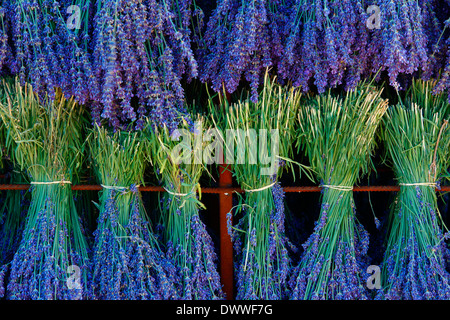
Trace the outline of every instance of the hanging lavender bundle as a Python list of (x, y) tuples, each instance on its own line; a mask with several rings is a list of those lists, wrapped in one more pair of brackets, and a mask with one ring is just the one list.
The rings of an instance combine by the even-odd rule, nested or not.
[(299, 109), (299, 144), (309, 158), (311, 166), (321, 183), (323, 190), (319, 217), (315, 225), (313, 233), (303, 245), (304, 250), (298, 266), (294, 269), (290, 282), (292, 299), (367, 299), (367, 294), (362, 282), (365, 272), (362, 268), (367, 256), (369, 236), (362, 225), (357, 221), (352, 189), (362, 173), (366, 174), (370, 166), (370, 156), (375, 146), (375, 133), (387, 107), (387, 102), (380, 99), (380, 92), (370, 85), (362, 83), (356, 89), (348, 91), (343, 96), (333, 96), (331, 92), (311, 98), (306, 106)]
[(292, 88), (284, 88), (272, 82), (266, 73), (264, 88), (256, 105), (248, 98), (230, 106), (225, 100), (218, 110), (211, 104), (211, 111), (221, 127), (223, 132), (227, 132), (227, 152), (226, 163), (233, 165), (233, 172), (238, 182), (246, 192), (235, 212), (236, 216), (242, 215), (237, 223), (232, 226), (232, 212), (228, 213), (229, 232), (234, 244), (237, 293), (236, 298), (240, 300), (268, 299), (275, 300), (287, 298), (287, 281), (291, 266), (291, 261), (288, 250), (292, 247), (285, 233), (285, 221), (284, 192), (278, 180), (283, 168), (280, 164), (290, 165), (292, 170), (292, 163), (284, 160), (292, 155), (292, 147), (295, 135), (294, 124), (299, 106), (301, 94)]
[[(177, 127), (177, 111), (183, 109), (184, 92), (180, 82), (183, 75), (190, 77), (197, 77), (197, 63), (191, 50), (185, 11), (190, 8), (190, 1), (148, 0), (127, 1), (123, 0), (106, 0), (98, 2), (98, 10), (94, 18), (95, 29), (93, 34), (95, 75), (101, 80), (101, 97), (92, 110), (94, 121), (99, 123), (102, 118), (107, 119), (114, 128), (119, 128), (131, 121), (137, 120), (136, 129), (143, 129), (144, 117), (149, 116), (155, 124), (167, 126), (172, 129)], [(136, 111), (132, 101), (137, 101), (139, 106)], [(172, 8), (182, 8), (180, 15)]]
[(264, 77), (265, 70), (269, 67), (276, 67), (283, 54), (283, 26), (286, 20), (288, 7), (284, 0), (244, 0), (219, 0), (208, 22), (199, 53), (201, 69), (200, 80), (209, 83), (216, 92), (221, 92), (225, 88), (227, 92), (233, 93), (243, 78), (250, 83), (252, 95), (252, 102), (257, 103), (258, 99), (258, 87)]
[(204, 120), (199, 117), (196, 122), (195, 131), (190, 119), (182, 119), (178, 128), (171, 133), (167, 127), (156, 127), (149, 122), (145, 130), (150, 142), (149, 152), (156, 173), (166, 191), (160, 205), (161, 211), (161, 225), (163, 229), (163, 238), (167, 248), (168, 257), (175, 262), (177, 273), (177, 281), (180, 298), (186, 300), (203, 300), (222, 299), (224, 296), (217, 267), (217, 256), (213, 241), (201, 219), (199, 210), (205, 208), (201, 201), (201, 191), (199, 180), (204, 170), (203, 159), (196, 159), (198, 150), (204, 150), (205, 146), (202, 139)]
[(42, 98), (48, 94), (51, 99), (55, 99), (55, 88), (61, 88), (63, 94), (69, 97), (74, 96), (77, 103), (84, 104), (90, 100), (98, 100), (99, 92), (98, 79), (94, 73), (89, 54), (89, 19), (92, 12), (91, 1), (87, 0), (13, 0), (11, 4), (11, 14), (12, 34), (17, 62), (17, 72), (23, 85), (27, 82), (33, 86), (33, 90)]
[(373, 70), (386, 70), (388, 74), (390, 85), (399, 90), (404, 89), (399, 82), (399, 75), (404, 74), (413, 74), (416, 72), (422, 72), (427, 73), (430, 67), (428, 56), (429, 52), (428, 35), (425, 27), (429, 18), (427, 15), (429, 11), (425, 10), (428, 1), (414, 0), (385, 0), (375, 4), (378, 4), (380, 12), (380, 30), (373, 29), (371, 46), (377, 50), (376, 58), (372, 60)]
[(70, 184), (76, 179), (77, 171), (81, 164), (83, 145), (81, 138), (81, 129), (85, 121), (82, 114), (83, 110), (73, 99), (67, 100), (59, 92), (52, 103), (48, 98), (41, 103), (28, 84), (23, 88), (17, 80), (13, 85), (3, 82), (8, 99), (4, 99), (0, 106), (0, 115), (7, 131), (6, 146), (15, 166), (26, 174), (31, 182), (31, 202), (29, 206), (22, 238), (11, 264), (9, 282), (7, 288), (7, 297), (11, 299), (85, 299), (94, 297), (89, 283), (90, 269), (87, 244), (80, 225), (74, 202)]
[(444, 94), (432, 96), (431, 89), (436, 85), (434, 81), (425, 82), (420, 80), (414, 80), (404, 102), (390, 107), (384, 120), (384, 127), (382, 134), (395, 176), (400, 186), (400, 190), (397, 195), (390, 214), (385, 253), (381, 271), (381, 289), (377, 298), (394, 299), (450, 299), (450, 274), (447, 270), (448, 249), (445, 242), (450, 234), (448, 230), (444, 235), (442, 230), (446, 228), (438, 209), (435, 188), (439, 188), (439, 178), (448, 168), (450, 152), (450, 128), (448, 122), (450, 114), (450, 107)]
[(95, 243), (93, 253), (93, 280), (96, 290), (96, 296), (101, 299), (135, 299), (170, 299), (177, 298), (177, 293), (175, 289), (175, 269), (171, 262), (166, 259), (154, 236), (146, 214), (138, 187), (143, 180), (145, 143), (138, 132), (131, 133), (123, 131), (118, 131), (113, 134), (109, 133), (107, 129), (95, 126), (88, 140), (95, 172), (103, 188), (101, 192), (97, 228), (95, 232)]
[(323, 93), (327, 88), (345, 84), (347, 89), (353, 89), (361, 78), (370, 72), (369, 58), (373, 55), (368, 45), (369, 35), (366, 26), (367, 15), (360, 0), (329, 1), (315, 0), (295, 0), (292, 6), (291, 14), (286, 25), (287, 34), (285, 42), (284, 55), (279, 66), (279, 73), (280, 77), (291, 80), (294, 86), (300, 86), (305, 93), (314, 85), (319, 93)]

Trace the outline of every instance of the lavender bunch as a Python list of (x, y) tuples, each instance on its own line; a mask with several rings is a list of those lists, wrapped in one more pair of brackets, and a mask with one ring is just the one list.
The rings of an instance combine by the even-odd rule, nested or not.
[(447, 172), (450, 147), (450, 128), (448, 124), (450, 108), (444, 94), (433, 96), (431, 92), (436, 83), (435, 81), (414, 80), (403, 102), (390, 107), (384, 120), (382, 135), (386, 146), (386, 150), (400, 188), (392, 207), (389, 219), (386, 247), (381, 272), (381, 286), (377, 298), (394, 299), (450, 299), (450, 275), (446, 268), (446, 260), (448, 256), (448, 249), (445, 242), (450, 234), (446, 228), (438, 209), (435, 188), (439, 186), (439, 177)]
[(257, 103), (258, 99), (258, 88), (263, 79), (267, 67), (276, 67), (284, 52), (282, 43), (283, 39), (283, 27), (287, 17), (287, 5), (285, 0), (244, 0), (219, 0), (210, 18), (199, 50), (201, 70), (200, 81), (209, 82), (216, 92), (220, 92), (225, 88), (227, 92), (232, 93), (236, 90), (243, 78), (250, 84), (252, 95), (252, 102)]
[[(195, 156), (191, 141), (197, 141), (200, 136), (200, 144), (195, 146), (204, 150), (202, 139), (204, 119), (199, 116), (194, 129), (190, 120), (183, 119), (177, 130), (170, 132), (168, 127), (155, 127), (151, 122), (147, 124), (145, 132), (150, 142), (149, 155), (157, 175), (166, 191), (161, 202), (161, 226), (164, 242), (166, 244), (168, 257), (175, 262), (177, 279), (177, 287), (181, 299), (188, 300), (200, 300), (223, 299), (224, 295), (217, 267), (217, 256), (212, 239), (201, 219), (199, 210), (205, 208), (201, 201), (201, 190), (199, 181), (204, 169), (202, 161), (194, 160)], [(181, 135), (183, 140), (179, 141)]]
[(291, 259), (288, 252), (292, 246), (285, 233), (285, 219), (284, 192), (278, 180), (283, 169), (288, 167), (292, 169), (292, 162), (286, 159), (292, 155), (292, 147), (295, 135), (294, 124), (299, 106), (301, 94), (290, 87), (285, 88), (275, 84), (266, 73), (263, 89), (257, 103), (253, 103), (250, 98), (243, 99), (233, 105), (224, 100), (217, 108), (210, 102), (211, 113), (223, 132), (234, 132), (230, 139), (227, 133), (227, 153), (226, 162), (233, 165), (233, 173), (241, 187), (246, 191), (245, 196), (241, 199), (234, 212), (236, 216), (242, 215), (236, 224), (232, 224), (232, 212), (228, 213), (229, 232), (234, 244), (237, 294), (235, 298), (245, 300), (266, 299), (277, 300), (287, 298), (287, 282), (291, 267)]
[(291, 8), (291, 12), (286, 27), (286, 37), (284, 43), (284, 55), (279, 64), (278, 73), (282, 78), (291, 80), (294, 85), (301, 87), (304, 92), (308, 92), (313, 84), (319, 93), (324, 93), (327, 88), (345, 84), (346, 89), (353, 89), (362, 77), (370, 72), (370, 59), (373, 55), (369, 42), (370, 38), (365, 24), (368, 17), (363, 6), (363, 2), (359, 0), (330, 1), (314, 0), (295, 0)]
[(106, 129), (96, 126), (91, 131), (88, 141), (96, 175), (103, 188), (100, 198), (99, 213), (95, 235), (93, 254), (93, 282), (95, 286), (96, 296), (101, 299), (146, 299), (170, 299), (177, 298), (175, 269), (172, 263), (166, 258), (153, 233), (143, 205), (141, 195), (138, 189), (139, 184), (143, 182), (145, 142), (139, 132), (118, 131), (113, 134)]
[(33, 86), (33, 90), (42, 98), (47, 94), (51, 99), (55, 99), (55, 88), (60, 88), (65, 96), (74, 96), (76, 101), (81, 104), (85, 104), (91, 100), (99, 100), (99, 84), (92, 65), (89, 51), (90, 51), (89, 21), (93, 8), (90, 0), (13, 0), (11, 4), (12, 39), (14, 46), (17, 63), (15, 73), (19, 75), (22, 86), (27, 82)]
[(93, 297), (90, 282), (90, 264), (88, 256), (88, 247), (80, 225), (74, 202), (70, 183), (76, 177), (82, 158), (81, 128), (84, 122), (83, 111), (73, 99), (67, 100), (59, 92), (52, 103), (49, 98), (41, 102), (32, 90), (30, 84), (22, 87), (17, 79), (13, 84), (3, 82), (4, 93), (0, 102), (0, 115), (7, 132), (6, 146), (16, 168), (24, 172), (32, 183), (31, 198), (20, 243), (11, 263), (7, 294), (8, 299), (87, 299)]
[(333, 96), (330, 91), (325, 95), (318, 95), (309, 99), (306, 106), (300, 109), (298, 116), (299, 124), (299, 146), (309, 158), (311, 166), (323, 188), (320, 213), (312, 234), (303, 245), (303, 251), (298, 265), (293, 271), (289, 281), (292, 299), (367, 299), (367, 292), (363, 286), (364, 266), (367, 262), (367, 253), (369, 242), (369, 236), (357, 219), (352, 189), (362, 173), (366, 174), (370, 167), (370, 156), (375, 146), (375, 133), (387, 107), (387, 102), (380, 98), (381, 92), (367, 83), (360, 83), (356, 88), (341, 95)]
[[(197, 77), (197, 63), (190, 45), (187, 16), (191, 7), (191, 0), (135, 0), (131, 1), (117, 0), (98, 1), (93, 30), (95, 76), (102, 80), (100, 86), (100, 98), (92, 107), (92, 114), (95, 122), (100, 123), (101, 119), (107, 119), (114, 128), (123, 128), (129, 121), (136, 121), (136, 129), (143, 129), (145, 117), (149, 116), (156, 125), (166, 125), (172, 129), (177, 128), (177, 112), (183, 109), (184, 92), (181, 82), (182, 76)], [(133, 101), (137, 101), (139, 105), (135, 111)], [(180, 8), (179, 12), (173, 8)]]
[[(430, 47), (428, 38), (430, 35), (425, 28), (432, 17), (427, 9), (428, 1), (414, 0), (386, 0), (379, 3), (381, 28), (373, 30), (371, 47), (372, 46), (378, 49), (376, 57), (373, 61), (373, 70), (386, 70), (388, 74), (390, 84), (397, 90), (403, 89), (399, 81), (399, 75), (404, 74), (412, 74), (420, 72), (427, 73), (430, 71), (430, 64), (428, 56), (430, 52)], [(429, 32), (433, 32), (430, 27)]]

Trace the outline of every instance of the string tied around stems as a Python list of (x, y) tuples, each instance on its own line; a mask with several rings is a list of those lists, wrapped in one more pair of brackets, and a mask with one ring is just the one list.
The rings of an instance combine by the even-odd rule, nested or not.
[(185, 204), (190, 195), (195, 195), (196, 193), (197, 188), (199, 188), (199, 184), (197, 183), (198, 184), (194, 184), (191, 189), (188, 193), (181, 193), (172, 191), (167, 188), (163, 186), (163, 189), (168, 193), (171, 195), (178, 197), (183, 198), (183, 201), (181, 205), (180, 204), (180, 208), (184, 207)]
[(30, 182), (30, 184), (35, 185), (43, 185), (60, 184), (72, 184), (72, 182), (70, 181), (65, 180), (61, 180), (59, 181), (52, 181), (42, 182), (34, 181)]
[(331, 185), (321, 184), (320, 187), (325, 188), (337, 190), (342, 191), (353, 191), (353, 186), (341, 185)]
[(411, 183), (399, 183), (399, 186), (427, 186), (435, 188), (440, 189), (440, 184), (437, 182), (415, 182)]
[(112, 190), (122, 192), (120, 193), (125, 194), (131, 192), (135, 193), (139, 190), (137, 189), (141, 186), (138, 184), (132, 184), (132, 185), (128, 187), (122, 186), (112, 186), (100, 184), (102, 188)]
[(276, 184), (276, 182), (274, 182), (270, 184), (262, 187), (261, 188), (253, 189), (244, 189), (245, 192), (249, 193), (262, 191), (270, 188)]

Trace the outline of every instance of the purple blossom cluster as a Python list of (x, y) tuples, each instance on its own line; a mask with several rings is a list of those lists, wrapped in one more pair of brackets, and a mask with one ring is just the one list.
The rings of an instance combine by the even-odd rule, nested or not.
[[(362, 225), (355, 220), (355, 208), (353, 204), (351, 208), (336, 208), (338, 202), (353, 203), (353, 197), (352, 193), (341, 194), (335, 203), (328, 203), (327, 195), (334, 190), (326, 190), (324, 196), (319, 217), (314, 227), (314, 231), (303, 245), (303, 252), (300, 263), (293, 270), (289, 282), (291, 299), (334, 300), (363, 300), (368, 299), (368, 293), (363, 280), (368, 260), (367, 253), (369, 245), (369, 235)], [(335, 239), (330, 239), (331, 235)]]
[[(408, 205), (402, 197), (406, 197), (404, 192), (400, 192), (394, 213), (392, 230), (399, 229), (398, 233), (390, 232), (388, 244), (385, 250), (382, 273), (387, 275), (384, 280), (376, 298), (394, 300), (404, 299), (411, 300), (448, 300), (450, 296), (450, 273), (446, 270), (449, 253), (445, 240), (448, 239), (448, 234), (444, 234), (439, 226), (436, 208), (436, 203), (431, 203), (424, 199), (431, 199), (423, 193), (435, 193), (430, 188), (422, 189), (416, 185), (416, 197)], [(418, 213), (410, 212), (413, 210)]]
[[(89, 263), (87, 259), (83, 259), (80, 254), (72, 249), (76, 247), (65, 220), (58, 217), (54, 202), (49, 196), (43, 206), (39, 208), (31, 203), (23, 237), (11, 263), (6, 295), (8, 299), (16, 300), (41, 299), (49, 300), (60, 299), (93, 299), (93, 293), (88, 286), (89, 272)], [(67, 285), (67, 280), (70, 276), (67, 270), (70, 265), (77, 265), (80, 269), (79, 287), (75, 288)]]
[[(419, 74), (418, 71), (425, 77), (429, 77), (433, 71), (432, 66), (428, 58), (431, 53), (431, 45), (436, 44), (441, 30), (437, 26), (434, 10), (438, 9), (434, 1), (409, 1), (405, 0), (387, 1), (379, 2), (381, 29), (377, 32), (373, 32), (371, 45), (376, 51), (376, 59), (373, 60), (373, 70), (387, 70), (390, 83), (395, 89), (404, 89), (399, 82), (399, 75), (404, 74)], [(434, 43), (430, 41), (437, 41)]]
[[(182, 77), (192, 78), (197, 76), (197, 65), (191, 45), (190, 32), (191, 0), (186, 0), (174, 2), (169, 0), (150, 0), (138, 1), (108, 0), (103, 2), (94, 17), (93, 46), (93, 55), (94, 73), (97, 79), (101, 79), (99, 99), (94, 101), (92, 109), (93, 120), (99, 123), (102, 118), (108, 119), (113, 128), (119, 128), (131, 121), (136, 121), (136, 129), (142, 129), (144, 117), (148, 116), (158, 126), (166, 125), (171, 129), (176, 128), (179, 120), (179, 112), (183, 112), (184, 89), (181, 84)], [(136, 98), (139, 104), (138, 110), (132, 105)]]
[(219, 0), (208, 22), (204, 37), (201, 40), (199, 51), (199, 59), (201, 68), (200, 77), (201, 81), (210, 83), (213, 89), (218, 92), (224, 89), (231, 94), (235, 91), (243, 78), (250, 84), (252, 101), (256, 102), (258, 98), (258, 88), (266, 69), (277, 65), (283, 55), (283, 27), (286, 22), (288, 7), (284, 1), (280, 0), (271, 1), (261, 0), (242, 1), (238, 0)]
[[(450, 70), (445, 60), (448, 55), (448, 42), (443, 41), (449, 36), (445, 32), (448, 15), (443, 20), (441, 11), (449, 12), (449, 5), (436, 0), (389, 0), (364, 2), (360, 0), (328, 1), (319, 0), (263, 1), (250, 1), (220, 0), (208, 21), (198, 52), (200, 67), (200, 80), (209, 83), (216, 92), (224, 90), (233, 94), (244, 78), (251, 86), (252, 100), (256, 101), (259, 81), (266, 68), (274, 69), (272, 73), (284, 81), (289, 81), (306, 92), (313, 89), (322, 94), (326, 89), (341, 86), (347, 90), (355, 88), (360, 79), (374, 76), (379, 79), (382, 71), (386, 71), (390, 84), (397, 89), (402, 89), (408, 83), (402, 78), (406, 75), (420, 76), (426, 79), (439, 76), (439, 70), (444, 68), (443, 79), (435, 91), (443, 90), (448, 87)], [(375, 5), (378, 10), (370, 13), (370, 5)], [(374, 22), (380, 21), (379, 28)]]
[(9, 73), (16, 68), (14, 63), (15, 61), (10, 43), (10, 32), (11, 30), (10, 19), (7, 18), (11, 15), (11, 10), (9, 2), (5, 1), (0, 1), (0, 25), (1, 23), (0, 32), (0, 73), (2, 76)]
[(217, 270), (217, 256), (214, 243), (204, 224), (201, 219), (195, 203), (191, 206), (183, 203), (187, 201), (192, 202), (194, 195), (179, 197), (180, 196), (167, 195), (163, 200), (169, 215), (176, 221), (177, 226), (183, 230), (182, 234), (168, 232), (166, 244), (167, 248), (167, 258), (175, 262), (177, 285), (177, 289), (179, 294), (179, 298), (185, 300), (215, 300), (224, 298), (220, 276)]
[[(313, 88), (321, 94), (327, 88), (341, 86), (351, 90), (363, 78), (381, 75), (380, 71), (386, 72), (391, 85), (398, 89), (407, 85), (404, 75), (420, 75), (424, 78), (442, 77), (434, 92), (441, 92), (450, 86), (448, 14), (450, 6), (437, 0), (387, 0), (366, 2), (361, 0), (326, 1), (322, 0), (219, 0), (215, 2), (200, 1), (201, 7), (194, 0), (110, 0), (94, 2), (86, 0), (1, 0), (0, 5), (0, 71), (19, 75), (23, 83), (27, 80), (41, 97), (46, 93), (54, 96), (57, 87), (67, 96), (74, 96), (79, 103), (90, 107), (95, 123), (107, 122), (116, 129), (124, 129), (131, 121), (136, 129), (142, 129), (146, 116), (157, 126), (167, 125), (172, 131), (180, 121), (181, 114), (185, 114), (185, 80), (196, 78), (209, 84), (217, 92), (224, 90), (231, 93), (248, 84), (250, 88), (252, 101), (257, 101), (259, 86), (268, 67), (283, 82), (289, 81), (306, 92)], [(366, 10), (372, 3), (380, 9), (380, 29), (369, 29), (366, 24), (372, 17)], [(70, 27), (67, 9), (74, 4), (80, 8), (81, 28)], [(201, 8), (208, 10), (207, 18)]]
[(369, 45), (369, 35), (365, 23), (368, 17), (361, 0), (327, 1), (318, 0), (304, 1), (298, 0), (294, 3), (288, 23), (286, 27), (289, 32), (285, 40), (285, 54), (278, 67), (280, 76), (285, 79), (291, 80), (295, 86), (301, 86), (302, 90), (307, 93), (313, 84), (319, 93), (323, 93), (326, 88), (333, 87), (344, 84), (347, 89), (354, 88), (362, 76), (367, 76), (370, 71), (370, 61), (373, 54)]
[(82, 28), (69, 28), (66, 11), (73, 1), (69, 0), (56, 1), (52, 0), (20, 0), (18, 1), (10, 1), (7, 6), (11, 20), (11, 35), (14, 46), (14, 55), (15, 61), (12, 72), (19, 75), (22, 85), (26, 82), (30, 83), (36, 93), (42, 97), (46, 94), (55, 97), (55, 88), (60, 88), (67, 97), (74, 96), (81, 105), (92, 99), (97, 99), (99, 95), (98, 79), (95, 74), (88, 51), (89, 43), (89, 29), (85, 27), (92, 8), (90, 1), (78, 1), (79, 10), (84, 14), (80, 15)]
[(20, 243), (25, 225), (25, 220), (27, 213), (29, 204), (29, 200), (24, 190), (8, 192), (4, 201), (9, 205), (4, 207), (4, 211), (0, 215), (0, 266), (10, 262)]
[[(98, 220), (98, 227), (94, 233), (95, 241), (93, 252), (93, 284), (97, 299), (116, 300), (160, 300), (176, 299), (180, 296), (177, 291), (177, 279), (174, 265), (160, 249), (149, 227), (149, 223), (143, 213), (142, 201), (138, 189), (131, 185), (130, 189), (131, 195), (123, 195), (120, 191), (110, 190), (106, 191), (102, 198), (104, 202)], [(127, 225), (121, 225), (125, 220)], [(128, 211), (129, 216), (124, 218)]]
[[(29, 82), (37, 94), (42, 97), (47, 94), (54, 98), (56, 88), (60, 88), (67, 97), (73, 96), (80, 104), (90, 106), (94, 121), (100, 124), (104, 118), (116, 129), (124, 128), (131, 122), (136, 121), (135, 127), (141, 130), (144, 117), (150, 117), (158, 126), (165, 125), (173, 129), (177, 125), (180, 112), (184, 113), (184, 90), (181, 83), (183, 77), (189, 80), (198, 76), (198, 68), (191, 43), (198, 41), (198, 35), (203, 24), (203, 11), (191, 0), (135, 0), (131, 1), (111, 0), (94, 2), (86, 0), (73, 1), (69, 0), (3, 0), (0, 5), (0, 70), (8, 69), (11, 74), (19, 75), (22, 84)], [(68, 13), (73, 5), (72, 16)]]

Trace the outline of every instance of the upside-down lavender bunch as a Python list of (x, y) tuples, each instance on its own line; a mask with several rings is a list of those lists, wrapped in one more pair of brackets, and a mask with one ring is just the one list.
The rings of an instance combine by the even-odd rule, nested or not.
[(13, 73), (16, 69), (15, 61), (10, 43), (11, 19), (11, 5), (10, 1), (2, 0), (0, 3), (0, 74), (3, 75), (6, 71), (9, 73)]
[(367, 173), (370, 167), (370, 156), (375, 146), (375, 133), (387, 107), (387, 102), (380, 98), (381, 92), (366, 83), (360, 83), (357, 88), (335, 97), (330, 93), (313, 97), (299, 110), (299, 144), (309, 158), (311, 166), (321, 183), (323, 189), (319, 217), (315, 225), (313, 233), (303, 245), (304, 250), (298, 266), (294, 269), (290, 281), (291, 299), (367, 299), (367, 293), (363, 283), (369, 242), (369, 236), (362, 225), (357, 221), (355, 204), (352, 190), (360, 175)]
[(292, 147), (295, 135), (294, 125), (300, 102), (301, 93), (290, 87), (284, 88), (270, 81), (267, 72), (264, 86), (257, 103), (253, 103), (250, 98), (243, 99), (233, 105), (224, 100), (221, 106), (213, 106), (211, 101), (211, 111), (223, 132), (231, 132), (235, 134), (226, 136), (226, 164), (233, 164), (233, 172), (239, 184), (246, 192), (234, 213), (240, 219), (232, 225), (232, 212), (228, 213), (229, 232), (235, 247), (235, 258), (234, 262), (236, 273), (237, 299), (242, 300), (266, 299), (277, 300), (287, 298), (287, 281), (291, 266), (291, 260), (288, 250), (292, 247), (286, 235), (285, 224), (284, 192), (278, 180), (283, 168), (279, 163), (292, 167), (292, 163), (285, 160), (292, 155)]
[(153, 234), (146, 214), (138, 187), (143, 180), (145, 143), (140, 132), (117, 131), (113, 134), (103, 127), (94, 126), (88, 141), (96, 175), (103, 188), (100, 198), (99, 213), (97, 228), (94, 233), (95, 239), (93, 254), (93, 281), (97, 298), (102, 299), (152, 300), (171, 299), (177, 298), (175, 269), (172, 263), (166, 258)]
[[(161, 224), (164, 242), (167, 248), (167, 255), (175, 264), (177, 272), (177, 286), (180, 298), (184, 300), (209, 300), (223, 299), (224, 295), (217, 267), (217, 256), (214, 243), (201, 218), (199, 210), (205, 208), (201, 201), (201, 191), (199, 180), (204, 170), (203, 160), (194, 160), (199, 149), (204, 150), (205, 145), (202, 139), (204, 119), (199, 117), (194, 129), (189, 121), (183, 121), (177, 130), (170, 133), (167, 127), (155, 127), (148, 122), (146, 132), (150, 142), (149, 154), (156, 173), (166, 191), (160, 204), (161, 214)], [(192, 142), (200, 139), (200, 144), (196, 144), (193, 149)], [(181, 136), (183, 141), (179, 141)]]
[[(101, 95), (99, 103), (93, 103), (92, 114), (95, 122), (100, 123), (102, 118), (107, 119), (114, 128), (118, 129), (130, 122), (136, 120), (136, 129), (143, 129), (144, 117), (149, 116), (154, 123), (168, 126), (171, 130), (176, 128), (179, 120), (178, 111), (183, 110), (184, 91), (180, 81), (185, 74), (188, 78), (197, 77), (197, 63), (190, 45), (188, 23), (185, 11), (191, 8), (191, 0), (105, 0), (98, 2), (98, 10), (94, 18), (94, 55), (95, 75), (101, 80)], [(140, 104), (136, 111), (133, 102)], [(174, 8), (181, 8), (179, 14)]]
[(403, 102), (390, 107), (384, 120), (382, 135), (386, 145), (386, 150), (400, 188), (390, 212), (385, 253), (381, 270), (381, 289), (377, 298), (394, 299), (450, 299), (450, 274), (446, 269), (447, 265), (448, 251), (445, 240), (449, 238), (450, 232), (442, 233), (446, 228), (438, 209), (436, 191), (439, 186), (439, 178), (447, 171), (450, 154), (450, 127), (448, 123), (450, 115), (450, 107), (444, 94), (433, 96), (431, 92), (436, 83), (431, 81), (414, 80)]
[(284, 45), (284, 55), (279, 66), (279, 75), (283, 78), (291, 80), (294, 86), (300, 86), (303, 91), (308, 92), (313, 84), (319, 93), (323, 93), (327, 88), (345, 84), (346, 89), (353, 89), (363, 75), (367, 75), (370, 70), (368, 63), (372, 54), (368, 45), (369, 35), (365, 23), (368, 16), (361, 0), (328, 1), (318, 0), (295, 0), (292, 6), (290, 16), (285, 28), (287, 33)]
[(250, 85), (252, 94), (251, 99), (255, 104), (258, 100), (258, 87), (263, 79), (266, 68), (275, 67), (283, 55), (283, 27), (286, 20), (288, 7), (285, 0), (219, 0), (208, 22), (199, 53), (201, 64), (201, 70), (200, 81), (209, 82), (216, 92), (222, 92), (224, 88), (230, 93), (234, 92), (244, 78)]
[(419, 72), (428, 73), (430, 66), (428, 56), (430, 48), (428, 41), (429, 34), (425, 28), (428, 22), (427, 19), (433, 18), (432, 17), (426, 7), (428, 1), (414, 0), (385, 0), (375, 4), (377, 4), (379, 8), (380, 29), (373, 29), (371, 46), (375, 47), (378, 51), (376, 57), (372, 60), (373, 70), (386, 70), (388, 74), (390, 85), (399, 90), (404, 89), (399, 81), (399, 75), (406, 74), (410, 75)]
[(83, 116), (83, 110), (73, 99), (67, 100), (59, 92), (51, 103), (48, 97), (42, 103), (32, 90), (31, 85), (21, 86), (18, 79), (13, 82), (2, 81), (3, 92), (0, 102), (0, 115), (7, 132), (6, 146), (15, 167), (26, 174), (31, 183), (31, 198), (20, 243), (11, 263), (9, 280), (7, 288), (7, 299), (88, 299), (93, 297), (90, 282), (90, 265), (86, 240), (83, 235), (73, 198), (71, 183), (76, 177), (82, 158), (83, 143), (81, 139), (81, 129), (86, 120)]
[(27, 82), (33, 86), (33, 90), (42, 98), (48, 94), (53, 100), (55, 96), (55, 88), (61, 88), (63, 94), (69, 97), (74, 96), (78, 103), (83, 104), (91, 100), (98, 100), (99, 92), (98, 79), (94, 73), (89, 54), (89, 21), (93, 8), (90, 0), (11, 0), (11, 9), (12, 39), (14, 46), (17, 65), (16, 70), (23, 86)]

